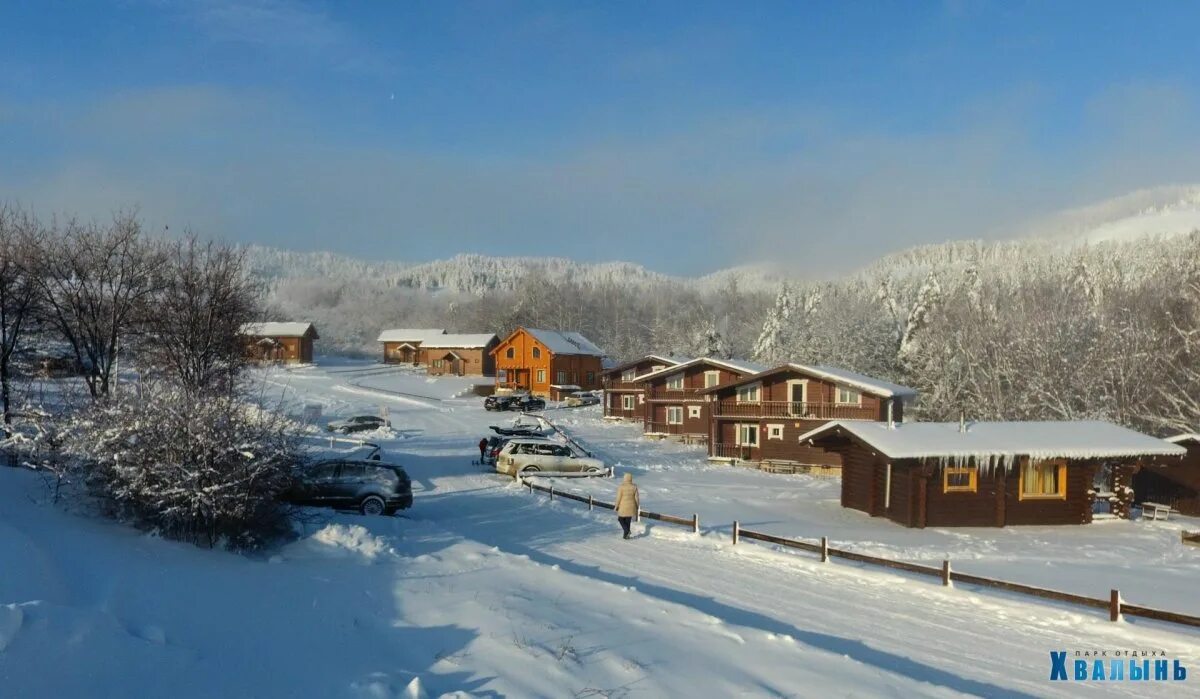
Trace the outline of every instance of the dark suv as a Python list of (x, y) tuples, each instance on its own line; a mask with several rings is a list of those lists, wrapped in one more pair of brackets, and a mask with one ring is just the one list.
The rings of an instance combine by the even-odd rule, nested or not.
[(487, 397), (484, 402), (485, 410), (492, 411), (503, 411), (511, 409), (516, 400), (517, 396), (503, 396), (493, 395)]
[(401, 466), (373, 460), (328, 460), (301, 467), (294, 486), (284, 498), (296, 504), (358, 510), (365, 515), (393, 514), (397, 510), (411, 508), (413, 499), (410, 479)]

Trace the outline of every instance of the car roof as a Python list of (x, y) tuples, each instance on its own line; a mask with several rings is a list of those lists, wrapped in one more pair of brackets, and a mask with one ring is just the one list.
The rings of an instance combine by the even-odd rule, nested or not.
[(551, 444), (559, 444), (558, 442), (544, 437), (514, 437), (509, 440), (509, 443), (523, 443), (544, 444), (548, 443)]

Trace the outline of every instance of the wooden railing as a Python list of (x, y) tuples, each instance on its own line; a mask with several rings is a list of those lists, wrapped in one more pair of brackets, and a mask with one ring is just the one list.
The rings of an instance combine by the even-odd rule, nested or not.
[(741, 460), (752, 460), (752, 452), (753, 446), (729, 444), (723, 443), (716, 443), (712, 445), (711, 456), (718, 458), (729, 458)]
[(644, 388), (644, 384), (616, 379), (612, 379), (604, 382), (604, 388), (607, 390), (640, 390)]
[(691, 388), (678, 389), (658, 388), (651, 388), (648, 394), (649, 399), (654, 400), (675, 400), (694, 399), (699, 398), (699, 392), (703, 389)]
[(656, 422), (645, 422), (645, 432), (652, 433), (674, 435), (679, 435), (690, 434), (703, 436), (705, 432), (686, 429), (683, 424)]
[(846, 420), (879, 420), (877, 409), (850, 404), (780, 401), (760, 401), (752, 402), (727, 399), (716, 402), (713, 414), (718, 417), (784, 417), (797, 419)]

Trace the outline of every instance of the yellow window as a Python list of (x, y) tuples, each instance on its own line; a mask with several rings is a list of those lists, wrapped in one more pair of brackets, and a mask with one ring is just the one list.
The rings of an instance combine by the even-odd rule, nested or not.
[(977, 481), (978, 469), (971, 466), (954, 465), (943, 468), (943, 493), (958, 492), (977, 492)]
[(1022, 462), (1020, 473), (1020, 487), (1019, 491), (1020, 499), (1066, 499), (1066, 478), (1067, 466), (1065, 460), (1033, 461), (1025, 458)]

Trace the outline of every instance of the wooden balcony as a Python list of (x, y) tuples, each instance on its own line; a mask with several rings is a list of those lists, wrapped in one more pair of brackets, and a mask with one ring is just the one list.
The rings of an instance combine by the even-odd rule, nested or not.
[(719, 417), (766, 418), (774, 417), (798, 419), (823, 420), (878, 420), (879, 416), (874, 408), (848, 404), (776, 401), (739, 402), (734, 400), (724, 400), (714, 403), (714, 416)]
[(631, 381), (624, 381), (619, 379), (606, 379), (603, 385), (605, 390), (629, 391), (632, 390), (640, 391), (644, 389), (644, 385), (640, 383), (636, 383)]
[(757, 448), (753, 446), (718, 443), (712, 445), (710, 454), (711, 458), (725, 458), (741, 460), (745, 461), (752, 460), (752, 450)]
[(651, 433), (671, 435), (684, 435), (705, 436), (703, 432), (690, 431), (682, 424), (655, 422), (646, 422), (644, 432)]
[(648, 396), (649, 400), (697, 400), (701, 398), (700, 393), (701, 389), (693, 388), (677, 389), (653, 388), (648, 391)]

